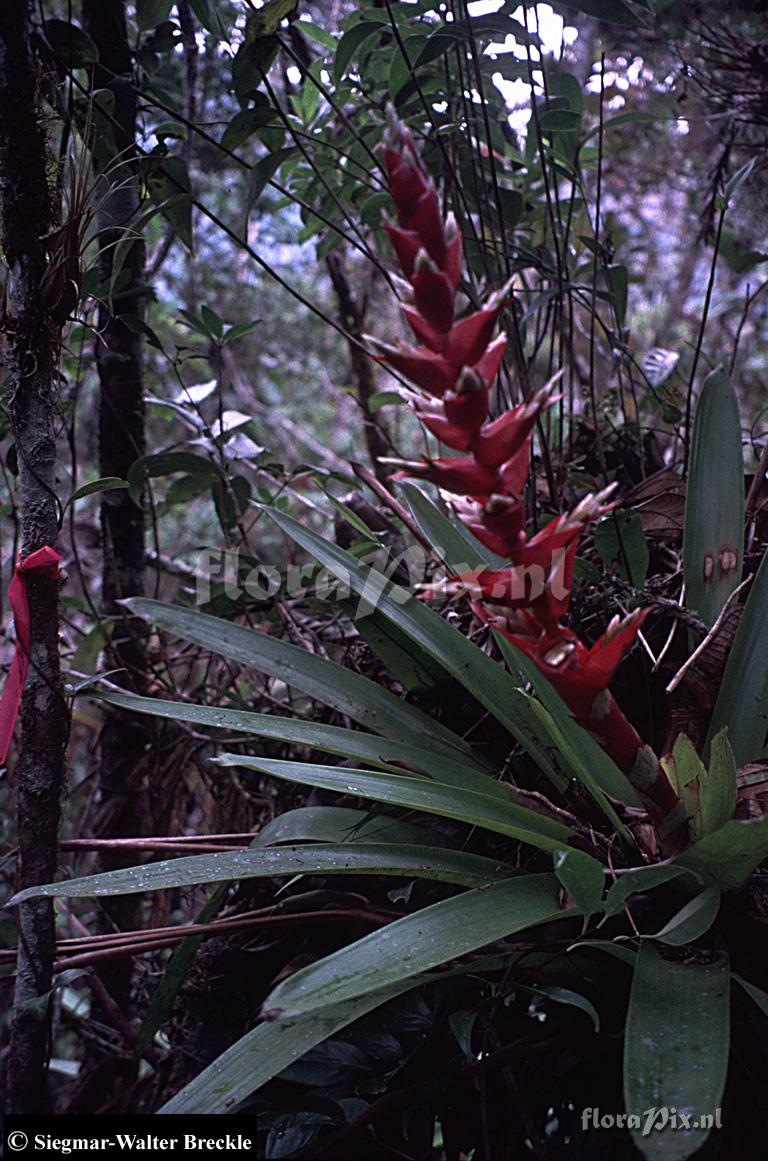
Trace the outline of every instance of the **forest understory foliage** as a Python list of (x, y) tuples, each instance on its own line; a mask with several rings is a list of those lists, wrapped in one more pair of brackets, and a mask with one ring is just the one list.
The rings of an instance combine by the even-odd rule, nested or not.
[(0, 13), (0, 168), (3, 297), (2, 472), (5, 685), (0, 711), (3, 884), (0, 955), (5, 1109), (16, 1112), (258, 1115), (257, 1156), (475, 1161), (575, 1158), (713, 1159), (760, 1155), (767, 1048), (768, 504), (765, 35), (758, 2), (720, 8), (684, 0), (582, 0), (572, 5), (371, 0), (371, 7), (284, 0), (9, 1)]

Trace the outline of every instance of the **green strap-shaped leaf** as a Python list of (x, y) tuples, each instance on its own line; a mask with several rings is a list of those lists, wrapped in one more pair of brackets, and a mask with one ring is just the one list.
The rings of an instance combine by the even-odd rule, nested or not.
[(264, 1012), (281, 1019), (292, 1019), (390, 986), (527, 928), (574, 913), (561, 911), (558, 903), (557, 880), (553, 875), (530, 875), (494, 884), (484, 890), (468, 891), (407, 916), (299, 971), (277, 986), (265, 1001)]
[(738, 890), (757, 866), (768, 857), (768, 814), (757, 819), (743, 820), (732, 819), (716, 831), (701, 839), (676, 858), (675, 864), (694, 871), (703, 879), (718, 884), (723, 891)]
[(218, 852), (163, 861), (30, 888), (18, 893), (7, 905), (15, 905), (32, 898), (86, 898), (119, 895), (252, 878), (302, 874), (369, 874), (427, 878), (472, 886), (511, 876), (510, 868), (483, 857), (434, 847), (351, 842), (338, 844), (314, 844), (253, 848), (246, 851)]
[(744, 530), (744, 476), (739, 409), (735, 393), (728, 376), (720, 369), (705, 378), (697, 407), (693, 430), (686, 498), (683, 552), (686, 605), (709, 626), (713, 624), (729, 595), (741, 580)]
[(326, 766), (225, 753), (216, 760), (217, 764), (255, 770), (295, 783), (314, 786), (395, 806), (403, 806), (477, 825), (548, 851), (556, 852), (570, 839), (572, 832), (563, 824), (515, 803), (511, 796), (507, 802), (468, 790), (450, 786), (425, 778), (367, 770), (349, 769), (337, 766)]
[[(730, 971), (726, 956), (710, 964), (683, 963), (663, 958), (651, 944), (642, 945), (636, 961), (625, 1033), (624, 1060), (624, 1098), (627, 1113), (637, 1118), (631, 1129), (635, 1143), (647, 1161), (684, 1161), (704, 1144), (710, 1129), (701, 1126), (701, 1118), (714, 1117), (719, 1108), (726, 1081), (730, 1036)], [(690, 1127), (683, 1127), (679, 1117), (690, 1117)], [(677, 1123), (671, 1123), (672, 1110), (677, 1111)], [(665, 1115), (671, 1122), (659, 1129)]]
[(280, 679), (318, 701), (333, 708), (371, 730), (423, 747), (426, 742), (455, 758), (470, 749), (463, 739), (373, 682), (331, 661), (272, 636), (239, 626), (198, 611), (143, 598), (134, 598), (123, 602), (130, 610), (164, 630), (238, 663)]
[(361, 843), (425, 845), (439, 845), (440, 838), (426, 829), (382, 813), (331, 806), (311, 806), (287, 811), (277, 816), (258, 832), (252, 846), (261, 847), (284, 843), (314, 842), (333, 843)]
[(740, 767), (765, 755), (768, 736), (768, 633), (768, 553), (761, 563), (745, 604), (734, 641), (727, 660), (722, 682), (713, 713), (708, 739), (708, 744), (723, 727), (728, 726), (728, 737), (737, 766)]
[(417, 524), (436, 554), (456, 573), (481, 568), (493, 568), (502, 567), (509, 562), (492, 552), (473, 536), (457, 518), (452, 520), (445, 516), (427, 495), (420, 485), (408, 482), (401, 485), (401, 489)]
[(425, 773), (445, 783), (508, 799), (508, 789), (481, 770), (470, 755), (457, 754), (454, 760), (438, 749), (428, 750), (397, 738), (384, 738), (377, 735), (297, 718), (210, 706), (202, 706), (111, 692), (98, 693), (100, 700), (131, 711), (188, 723), (197, 727), (212, 727), (287, 742), (294, 745), (308, 746), (315, 750), (364, 761), (386, 769), (396, 766)]
[(158, 1114), (225, 1114), (317, 1045), (389, 1000), (420, 985), (420, 978), (413, 978), (387, 988), (331, 1006), (295, 1021), (261, 1023), (235, 1043), (158, 1110)]
[[(362, 565), (352, 556), (277, 509), (264, 508), (278, 526), (333, 574), (359, 595), (362, 604), (378, 609), (443, 666), (446, 671), (466, 688), (518, 741), (531, 755), (543, 772), (558, 786), (562, 785), (562, 775), (578, 778), (581, 773), (568, 767), (568, 756), (559, 750), (559, 740), (542, 741), (542, 716), (524, 706), (514, 693), (519, 684), (495, 662), (436, 613), (374, 569)], [(598, 801), (613, 823), (617, 822), (616, 813), (600, 792)]]
[(700, 774), (700, 802), (702, 835), (705, 836), (717, 830), (733, 818), (735, 812), (737, 795), (737, 770), (732, 748), (729, 742), (726, 729), (722, 729), (712, 739), (709, 766), (705, 773)]

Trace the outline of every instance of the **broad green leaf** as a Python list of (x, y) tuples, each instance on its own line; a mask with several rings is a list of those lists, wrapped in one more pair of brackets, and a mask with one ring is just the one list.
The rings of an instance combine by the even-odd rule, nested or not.
[(710, 752), (709, 768), (700, 775), (701, 834), (705, 836), (712, 833), (733, 819), (736, 807), (737, 791), (737, 771), (735, 759), (729, 742), (727, 729), (723, 728), (713, 737)]
[(692, 434), (690, 463), (686, 497), (683, 554), (686, 605), (709, 626), (713, 624), (730, 594), (741, 580), (744, 530), (744, 476), (739, 409), (736, 395), (728, 375), (718, 369), (706, 377), (698, 402)]
[(553, 1002), (577, 1008), (585, 1013), (590, 1018), (595, 1032), (600, 1033), (600, 1018), (595, 1006), (584, 996), (570, 989), (555, 985), (522, 985), (515, 981), (515, 990), (529, 991), (534, 995), (539, 995)]
[(670, 865), (661, 865), (638, 868), (619, 875), (609, 889), (606, 899), (604, 922), (621, 913), (631, 895), (639, 893), (643, 894), (676, 878), (690, 877), (682, 867)]
[(200, 727), (224, 729), (310, 747), (318, 751), (361, 760), (386, 769), (396, 766), (405, 771), (414, 770), (428, 774), (439, 781), (506, 799), (509, 795), (506, 787), (492, 778), (468, 755), (457, 754), (454, 759), (442, 752), (423, 748), (398, 739), (383, 738), (377, 735), (292, 717), (169, 701), (110, 691), (97, 694), (102, 701), (136, 712), (188, 723)]
[(17, 894), (9, 903), (15, 906), (31, 898), (88, 898), (129, 894), (218, 882), (300, 874), (368, 874), (430, 879), (472, 886), (509, 878), (510, 868), (487, 858), (430, 846), (349, 842), (338, 844), (305, 844), (294, 846), (253, 847), (245, 851), (220, 852), (172, 859), (29, 888)]
[(250, 172), (245, 211), (247, 218), (259, 199), (265, 187), (273, 178), (285, 160), (296, 154), (296, 148), (292, 145), (272, 151), (253, 165)]
[[(361, 597), (362, 613), (366, 607), (374, 607), (443, 666), (446, 671), (466, 688), (528, 751), (542, 770), (556, 782), (561, 778), (552, 764), (557, 761), (557, 751), (549, 752), (540, 742), (541, 715), (522, 711), (512, 691), (518, 689), (517, 683), (495, 662), (436, 613), (378, 572), (362, 565), (349, 554), (298, 523), (295, 519), (276, 509), (264, 508), (281, 529)], [(625, 830), (607, 800), (601, 795), (600, 805), (619, 827)], [(596, 779), (587, 775), (593, 786)], [(621, 784), (621, 774), (615, 784)]]
[(399, 681), (408, 692), (434, 690), (446, 681), (445, 673), (440, 666), (411, 640), (403, 635), (391, 621), (374, 611), (355, 619), (355, 603), (351, 601), (337, 602), (354, 623), (361, 636), (394, 677)]
[(213, 461), (205, 457), (190, 452), (178, 451), (171, 451), (142, 456), (133, 462), (127, 474), (127, 482), (132, 497), (136, 503), (140, 502), (142, 487), (146, 478), (156, 478), (181, 472), (206, 478), (222, 478), (221, 468)]
[(640, 589), (644, 586), (648, 569), (650, 554), (639, 512), (623, 510), (613, 512), (598, 523), (595, 529), (595, 546), (599, 556), (605, 565), (610, 567), (614, 562), (618, 564), (620, 575), (636, 588)]
[(717, 917), (719, 911), (721, 899), (720, 889), (715, 886), (709, 886), (684, 905), (653, 937), (663, 943), (672, 946), (680, 946), (694, 942), (708, 931)]
[(68, 69), (73, 69), (87, 67), (97, 63), (99, 59), (99, 52), (97, 46), (90, 36), (76, 24), (65, 20), (49, 19), (44, 22), (43, 29), (47, 41), (63, 66)]
[(702, 1116), (713, 1116), (721, 1104), (727, 1073), (730, 1037), (730, 971), (726, 956), (710, 964), (676, 962), (662, 957), (651, 944), (643, 944), (637, 957), (625, 1031), (624, 1060), (624, 1099), (627, 1112), (638, 1117), (640, 1127), (631, 1129), (634, 1142), (647, 1161), (684, 1161), (701, 1147), (710, 1133), (706, 1128), (667, 1127), (642, 1134), (648, 1109), (675, 1109), (695, 1122)]
[(278, 985), (265, 1000), (263, 1012), (281, 1020), (291, 1019), (392, 985), (523, 930), (568, 915), (560, 910), (557, 898), (557, 881), (553, 875), (527, 875), (494, 884), (483, 890), (472, 890), (430, 906), (396, 921), (311, 965), (300, 970)]
[(423, 748), (428, 745), (457, 760), (469, 751), (469, 746), (456, 735), (375, 683), (335, 663), (275, 637), (238, 626), (197, 611), (142, 598), (134, 598), (124, 602), (130, 610), (164, 630), (240, 664), (248, 666), (281, 680), (323, 704), (328, 705), (369, 729)]
[(539, 119), (539, 127), (545, 131), (557, 131), (561, 130), (568, 131), (578, 130), (581, 124), (581, 114), (570, 109), (562, 108), (544, 110)]
[(232, 119), (226, 129), (221, 141), (222, 148), (233, 152), (242, 144), (261, 129), (272, 124), (276, 117), (276, 112), (271, 106), (264, 105), (253, 108), (239, 111)]
[(745, 820), (731, 820), (693, 845), (675, 859), (675, 864), (694, 871), (704, 880), (713, 881), (725, 891), (738, 890), (757, 866), (768, 857), (768, 814), (757, 819)]
[(689, 818), (691, 836), (698, 837), (702, 834), (700, 796), (701, 780), (706, 777), (706, 768), (697, 753), (691, 741), (686, 734), (681, 732), (675, 740), (672, 753), (661, 758), (661, 764), (672, 786), (677, 792)]
[(316, 24), (306, 17), (301, 17), (297, 26), (299, 30), (320, 45), (334, 52), (339, 42), (339, 38), (331, 34), (321, 27)]
[(147, 189), (150, 197), (175, 232), (190, 252), (194, 252), (192, 221), (192, 209), (191, 186), (187, 165), (183, 158), (176, 156), (166, 156), (158, 165), (153, 157), (149, 160), (154, 162), (146, 177)]
[(570, 736), (576, 723), (569, 723), (565, 731), (561, 725), (539, 701), (522, 691), (517, 691), (513, 704), (524, 703), (527, 710), (525, 721), (539, 723), (540, 731), (536, 738), (540, 746), (551, 755), (556, 755), (559, 760), (553, 759), (553, 765), (564, 773), (569, 772), (586, 791), (611, 822), (616, 830), (629, 845), (634, 845), (633, 837), (604, 793), (588, 762), (583, 761), (578, 749), (571, 744)]
[[(631, 112), (629, 113), (619, 114), (613, 117), (605, 119), (603, 126), (603, 132), (611, 128), (617, 127), (628, 124), (649, 123), (653, 123), (663, 119), (659, 115), (651, 113)], [(600, 132), (600, 127), (597, 126), (584, 136), (583, 141), (585, 143)]]
[(65, 509), (78, 500), (90, 495), (112, 490), (127, 489), (129, 486), (128, 481), (117, 477), (103, 477), (83, 485), (74, 491), (66, 502)]
[(395, 806), (403, 806), (479, 826), (554, 853), (571, 838), (571, 831), (561, 823), (517, 804), (511, 796), (507, 802), (469, 790), (446, 785), (427, 778), (334, 766), (322, 766), (236, 754), (225, 754), (214, 760), (216, 764), (251, 769), (303, 785), (310, 785)]
[(557, 878), (586, 920), (593, 914), (600, 909), (605, 885), (605, 873), (600, 863), (585, 852), (570, 849), (557, 851), (554, 860), (554, 868)]
[(740, 767), (765, 755), (768, 735), (768, 667), (765, 660), (768, 655), (768, 552), (763, 559), (751, 587), (728, 658), (713, 714), (708, 737), (708, 744), (723, 727), (728, 726), (728, 737), (736, 764)]
[(380, 23), (371, 21), (363, 21), (355, 25), (343, 34), (339, 42), (334, 59), (334, 83), (338, 85), (346, 72), (349, 64), (355, 55), (367, 42), (375, 37), (380, 38), (384, 35), (385, 31)]

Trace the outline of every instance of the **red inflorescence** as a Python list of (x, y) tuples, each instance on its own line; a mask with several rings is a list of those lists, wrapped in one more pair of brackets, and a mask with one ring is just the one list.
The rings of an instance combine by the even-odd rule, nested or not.
[(398, 261), (410, 286), (409, 299), (401, 309), (419, 345), (391, 345), (369, 338), (378, 359), (412, 383), (416, 391), (405, 393), (415, 413), (430, 432), (459, 455), (403, 464), (398, 475), (426, 479), (458, 497), (454, 506), (461, 520), (486, 547), (508, 560), (510, 565), (457, 575), (441, 585), (442, 591), (469, 594), (476, 613), (531, 657), (556, 688), (579, 722), (591, 729), (624, 770), (630, 771), (644, 743), (606, 690), (619, 663), (631, 647), (649, 610), (640, 611), (612, 624), (590, 649), (562, 621), (568, 611), (578, 539), (585, 526), (613, 508), (608, 501), (612, 488), (584, 498), (574, 510), (553, 520), (532, 537), (526, 536), (523, 492), (529, 471), (534, 428), (541, 414), (561, 396), (555, 393), (559, 376), (524, 402), (494, 420), (489, 419), (489, 396), (503, 357), (506, 338), (495, 331), (510, 288), (494, 293), (483, 308), (455, 321), (456, 299), (462, 264), (461, 237), (452, 215), (443, 216), (435, 185), (425, 169), (410, 130), (391, 115), (384, 139), (384, 159), (398, 223), (387, 227)]

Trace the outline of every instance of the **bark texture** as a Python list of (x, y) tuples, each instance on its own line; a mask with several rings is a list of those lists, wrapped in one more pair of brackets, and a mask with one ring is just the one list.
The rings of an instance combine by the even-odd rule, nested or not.
[[(1, 239), (8, 270), (7, 299), (2, 325), (12, 421), (19, 463), (19, 499), (22, 559), (45, 545), (55, 546), (58, 536), (58, 503), (56, 498), (54, 404), (60, 336), (59, 312), (50, 294), (60, 257), (61, 234), (56, 235), (55, 178), (38, 106), (36, 66), (30, 48), (29, 15), (26, 0), (6, 0), (0, 7), (0, 185)], [(62, 692), (59, 655), (58, 581), (30, 574), (27, 584), (31, 620), (30, 669), (21, 705), (21, 735), (15, 777), (17, 803), (18, 885), (20, 889), (54, 880), (68, 721), (67, 706)], [(48, 994), (51, 988), (54, 947), (54, 920), (50, 900), (22, 904), (17, 910), (19, 945), (10, 1050), (8, 1057), (7, 1111), (31, 1113), (45, 1110), (49, 1027)]]
[(366, 446), (374, 473), (381, 482), (388, 486), (389, 471), (380, 461), (380, 457), (391, 454), (391, 445), (388, 437), (371, 407), (371, 400), (377, 391), (376, 377), (372, 361), (363, 348), (362, 339), (365, 328), (366, 307), (354, 293), (343, 257), (338, 252), (333, 252), (325, 259), (337, 300), (339, 320), (349, 334), (356, 341), (348, 343), (351, 371), (357, 399), (362, 413)]
[[(97, 199), (101, 273), (104, 284), (112, 285), (114, 257), (123, 250), (127, 230), (133, 231), (140, 201), (136, 148), (136, 102), (124, 0), (83, 0), (83, 25), (99, 49), (99, 63), (94, 72), (94, 88), (113, 92), (112, 140), (94, 140), (93, 153), (99, 184)], [(145, 453), (144, 414), (144, 360), (142, 328), (145, 310), (145, 245), (142, 237), (136, 235), (120, 267), (118, 288), (101, 307), (96, 355), (100, 382), (99, 423), (99, 475), (125, 478), (134, 462)], [(102, 612), (115, 622), (107, 651), (110, 665), (122, 671), (115, 680), (135, 692), (145, 692), (145, 626), (138, 618), (127, 617), (118, 601), (144, 593), (145, 557), (145, 520), (143, 507), (136, 503), (127, 489), (102, 493), (101, 506), (102, 556)], [(124, 837), (141, 834), (148, 814), (148, 726), (136, 716), (118, 710), (107, 715), (100, 736), (100, 781), (102, 809), (97, 823), (100, 837)], [(120, 928), (139, 926), (140, 897), (117, 898), (105, 901), (108, 916)], [(132, 961), (126, 959), (107, 967), (102, 977), (119, 1004), (127, 1002)], [(106, 858), (101, 861), (105, 871), (124, 864), (124, 859)]]

